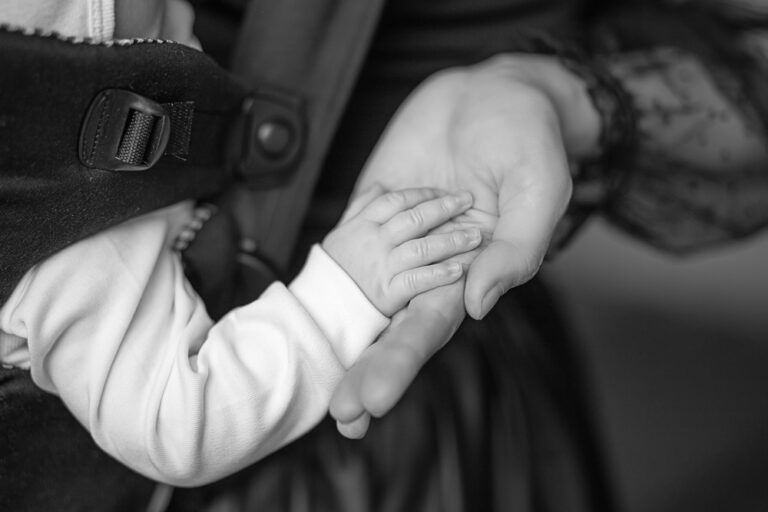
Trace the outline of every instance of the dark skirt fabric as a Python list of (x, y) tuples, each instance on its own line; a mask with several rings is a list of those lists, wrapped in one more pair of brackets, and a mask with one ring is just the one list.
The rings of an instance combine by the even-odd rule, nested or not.
[(0, 369), (0, 511), (47, 512), (54, 511), (71, 512), (99, 512), (103, 511), (128, 512), (144, 510), (154, 488), (154, 483), (129, 470), (106, 454), (97, 447), (86, 430), (77, 422), (57, 397), (41, 390), (33, 384), (28, 371), (13, 369)]
[(355, 441), (342, 438), (328, 419), (307, 435), (250, 468), (218, 484), (195, 490), (177, 490), (172, 511), (204, 511), (214, 503), (233, 511), (457, 511), (610, 511), (613, 507), (611, 488), (599, 451), (580, 369), (551, 301), (539, 283), (533, 282), (507, 295), (484, 322), (466, 321), (453, 340), (429, 362), (402, 400), (385, 418), (374, 420), (365, 439)]
[[(218, 483), (198, 489), (176, 489), (171, 509), (176, 512), (204, 511), (226, 502), (230, 511), (404, 511), (578, 511), (612, 510), (611, 489), (602, 462), (577, 361), (551, 301), (539, 283), (533, 282), (507, 295), (484, 322), (466, 321), (455, 337), (426, 367), (395, 409), (383, 419), (374, 420), (367, 436), (358, 442), (342, 438), (329, 419), (302, 438), (252, 467)], [(143, 511), (153, 490), (153, 483), (126, 469), (99, 450), (57, 398), (34, 387), (27, 371), (3, 369), (0, 377), (0, 510), (49, 511)]]

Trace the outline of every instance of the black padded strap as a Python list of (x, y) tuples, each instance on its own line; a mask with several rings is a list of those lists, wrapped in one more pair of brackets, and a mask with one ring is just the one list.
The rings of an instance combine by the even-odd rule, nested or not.
[[(29, 33), (0, 26), (0, 140), (0, 305), (30, 266), (74, 242), (140, 214), (186, 199), (215, 195), (232, 178), (226, 170), (228, 142), (234, 120), (239, 117), (248, 91), (203, 53), (179, 44), (163, 41), (135, 41), (109, 45), (70, 40), (53, 34)], [(79, 140), (86, 113), (97, 94), (108, 89), (125, 90), (168, 106), (170, 119), (181, 128), (175, 129), (164, 154), (153, 169), (143, 172), (113, 172), (84, 165), (79, 158)], [(139, 160), (150, 123), (140, 116), (129, 121), (125, 138), (117, 154), (128, 161)]]

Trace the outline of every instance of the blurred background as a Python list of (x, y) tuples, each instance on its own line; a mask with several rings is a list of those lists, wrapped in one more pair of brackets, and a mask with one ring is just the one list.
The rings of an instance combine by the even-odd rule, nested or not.
[(588, 224), (570, 247), (544, 267), (543, 275), (557, 294), (583, 354), (595, 396), (598, 422), (622, 507), (629, 512), (683, 512), (720, 511), (765, 512), (768, 508), (768, 233), (744, 241), (686, 257), (666, 255), (623, 234), (598, 218)]

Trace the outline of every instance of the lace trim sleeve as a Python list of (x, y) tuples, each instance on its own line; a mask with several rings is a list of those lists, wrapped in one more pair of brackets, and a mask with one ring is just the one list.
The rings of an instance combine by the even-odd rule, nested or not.
[(631, 98), (636, 122), (633, 150), (620, 158), (612, 159), (608, 173), (620, 186), (614, 188), (601, 206), (604, 215), (624, 229), (663, 249), (680, 252), (698, 249), (749, 235), (768, 225), (768, 92), (768, 30), (762, 29), (763, 18), (753, 11), (731, 10), (729, 16), (712, 16), (713, 10), (732, 6), (724, 2), (709, 1), (694, 9), (690, 3), (678, 8), (626, 12), (603, 21), (595, 30), (594, 56), (620, 82)]

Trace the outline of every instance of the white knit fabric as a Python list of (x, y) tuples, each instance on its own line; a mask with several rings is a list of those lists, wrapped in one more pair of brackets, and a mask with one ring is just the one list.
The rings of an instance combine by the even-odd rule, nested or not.
[[(196, 485), (217, 479), (257, 460), (310, 429), (326, 414), (330, 396), (344, 371), (388, 324), (341, 268), (318, 247), (314, 247), (303, 270), (290, 287), (274, 283), (259, 300), (231, 312), (213, 326), (202, 303), (185, 278), (179, 256), (169, 249), (178, 233), (191, 218), (192, 206), (186, 202), (123, 224), (67, 248), (29, 271), (0, 312), (0, 329), (9, 335), (0, 339), (16, 343), (6, 360), (18, 363), (27, 350), (34, 381), (44, 389), (57, 394), (105, 450), (134, 469), (154, 479), (179, 485)], [(20, 348), (17, 339), (27, 340)]]
[(112, 39), (115, 27), (115, 21), (114, 0), (1, 0), (0, 5), (0, 23), (57, 32), (65, 36), (86, 37), (99, 41)]

